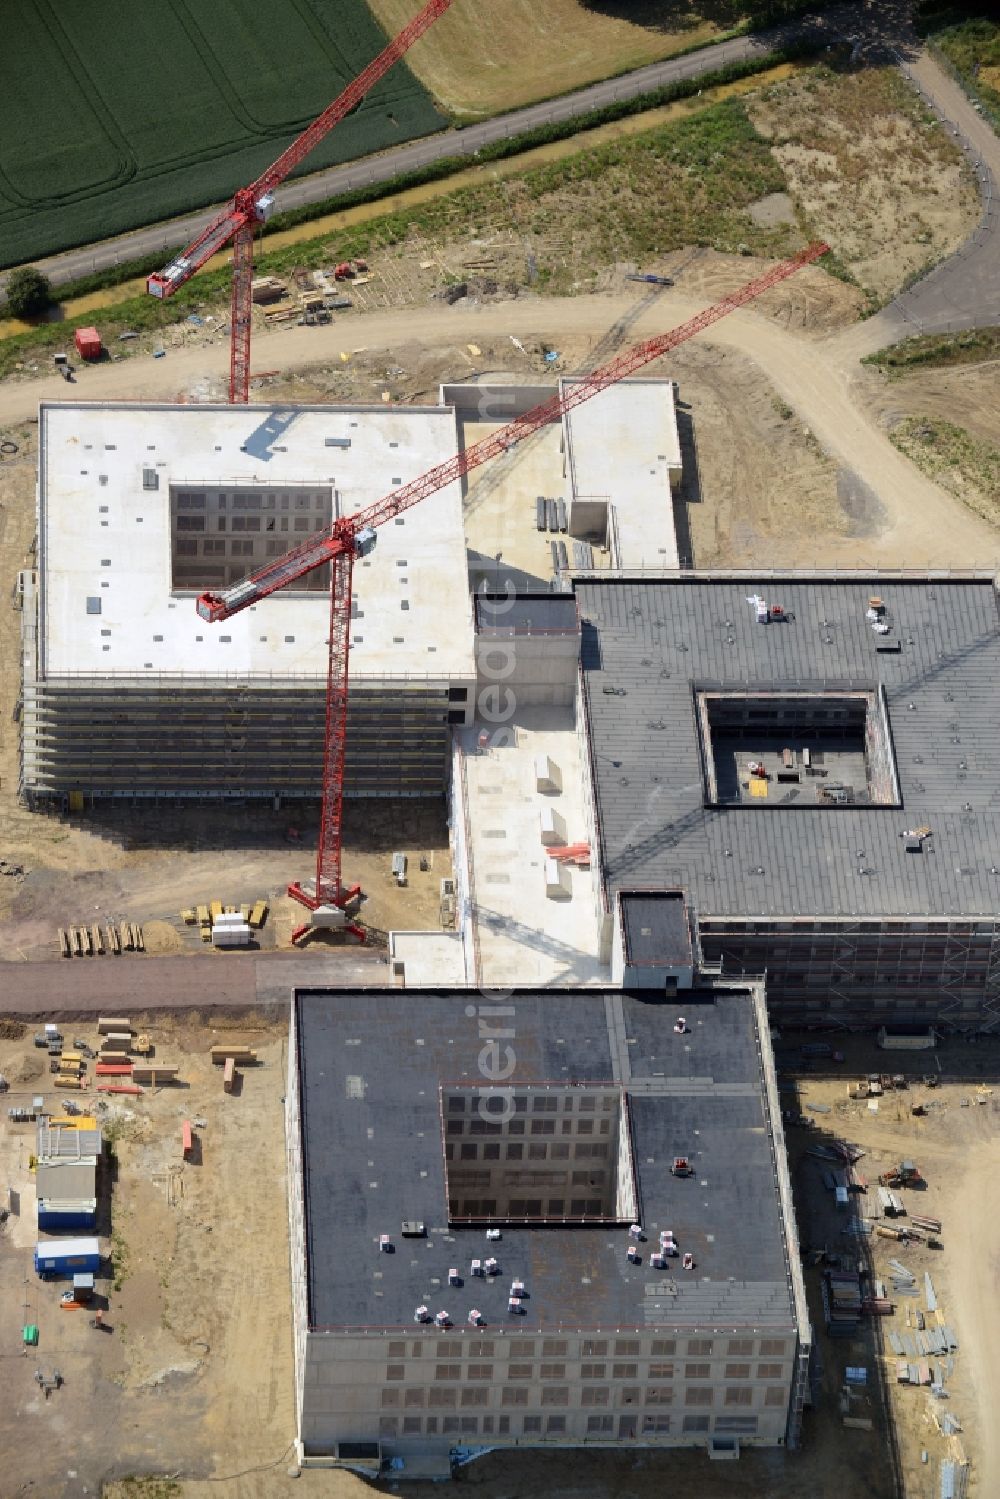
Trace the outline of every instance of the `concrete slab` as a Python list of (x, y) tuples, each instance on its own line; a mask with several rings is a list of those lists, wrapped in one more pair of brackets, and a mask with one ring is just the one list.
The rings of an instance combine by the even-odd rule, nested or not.
[[(672, 381), (635, 379), (620, 382), (588, 400), (584, 406), (568, 411), (563, 418), (565, 462), (568, 485), (575, 499), (608, 500), (612, 507), (612, 542), (616, 564), (621, 567), (678, 569), (679, 563), (671, 487), (679, 484), (682, 464), (674, 400), (674, 387)], [(559, 384), (564, 395), (570, 394), (582, 384), (578, 378), (565, 378)]]
[[(466, 731), (463, 741), (472, 843), (471, 858), (481, 982), (492, 985), (608, 984), (611, 970), (599, 961), (598, 889), (595, 871), (567, 865), (568, 897), (558, 900), (545, 899), (546, 850), (541, 843), (541, 810), (551, 805), (565, 818), (570, 842), (586, 839), (583, 775), (572, 707), (522, 709), (504, 731), (517, 742), (509, 747), (478, 747), (477, 729)], [(551, 757), (561, 771), (562, 791), (548, 796), (536, 791), (535, 762), (539, 755)]]
[[(325, 595), (276, 595), (219, 626), (208, 626), (195, 614), (193, 593), (171, 591), (170, 485), (272, 491), (293, 485), (333, 486), (337, 513), (348, 516), (455, 453), (456, 415), (448, 408), (197, 406), (65, 402), (40, 406), (39, 540), (41, 669), (44, 675), (240, 677), (325, 679), (329, 608)], [(473, 675), (473, 642), (465, 570), (460, 487), (457, 482), (423, 501), (418, 510), (380, 528), (376, 551), (355, 568), (355, 620), (352, 636), (353, 679), (409, 675), (450, 678)]]
[(389, 934), (389, 956), (390, 970), (396, 973), (398, 964), (402, 964), (402, 981), (405, 987), (435, 987), (462, 986), (471, 981), (466, 971), (466, 956), (462, 933), (454, 931), (394, 931)]
[[(474, 585), (484, 578), (492, 588), (499, 574), (495, 561), (498, 552), (502, 555), (501, 577), (513, 575), (522, 588), (540, 584), (547, 587), (553, 572), (549, 542), (556, 538), (555, 533), (537, 531), (535, 521), (537, 495), (568, 498), (560, 451), (561, 428), (555, 423), (526, 440), (511, 453), (497, 459), (470, 480), (463, 506), (471, 577)], [(476, 421), (460, 421), (460, 438), (466, 448), (497, 431), (501, 424)]]

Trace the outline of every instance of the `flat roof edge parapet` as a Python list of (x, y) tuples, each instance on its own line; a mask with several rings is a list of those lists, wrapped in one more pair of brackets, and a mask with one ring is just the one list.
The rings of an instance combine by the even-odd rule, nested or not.
[(713, 570), (646, 568), (616, 568), (613, 574), (602, 572), (586, 574), (585, 580), (588, 585), (616, 586), (635, 581), (646, 582), (663, 579), (672, 583), (687, 583), (691, 584), (778, 581), (813, 583), (838, 583), (861, 582), (867, 583), (916, 582), (968, 584), (976, 582), (988, 583), (1000, 589), (1000, 575), (990, 569), (906, 569), (880, 570), (876, 568), (841, 569), (793, 568), (770, 568)]
[[(174, 402), (121, 398), (116, 400), (66, 400), (44, 399), (39, 402), (39, 416), (48, 410), (81, 410), (170, 412), (179, 415), (202, 414), (209, 412), (232, 413), (233, 407), (227, 402), (189, 402), (181, 404)], [(255, 402), (239, 409), (244, 412), (287, 410), (322, 413), (334, 418), (348, 413), (377, 414), (383, 417), (396, 414), (453, 415), (453, 407), (440, 403), (429, 405), (410, 403), (394, 403), (390, 408), (381, 403), (348, 403), (336, 404), (283, 401), (279, 402)]]

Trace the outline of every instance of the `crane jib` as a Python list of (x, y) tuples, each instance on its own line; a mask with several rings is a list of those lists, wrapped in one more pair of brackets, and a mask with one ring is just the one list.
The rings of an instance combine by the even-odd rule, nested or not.
[[(147, 292), (160, 299), (170, 296), (184, 284), (214, 255), (226, 247), (247, 223), (265, 221), (273, 208), (273, 192), (302, 162), (336, 125), (361, 103), (373, 87), (452, 4), (454, 0), (428, 0), (421, 11), (302, 133), (255, 182), (237, 192), (232, 199), (183, 252), (172, 260), (163, 270), (148, 277)], [(244, 390), (230, 399), (246, 403), (247, 396)], [(249, 299), (249, 281), (244, 291)]]

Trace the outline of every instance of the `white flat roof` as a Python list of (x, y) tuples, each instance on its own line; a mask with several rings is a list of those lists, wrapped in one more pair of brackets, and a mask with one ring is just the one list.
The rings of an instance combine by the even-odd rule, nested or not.
[[(456, 453), (456, 420), (451, 407), (290, 407), (57, 402), (41, 404), (39, 478), (40, 676), (136, 676), (184, 673), (194, 677), (325, 678), (330, 605), (326, 594), (271, 597), (217, 626), (197, 617), (193, 594), (171, 592), (170, 485), (278, 488), (282, 484), (334, 485), (342, 514), (350, 515)], [(405, 675), (473, 679), (476, 669), (459, 484), (455, 482), (380, 529), (374, 554), (354, 567), (354, 589), (359, 612), (352, 635), (351, 672), (356, 679)], [(143, 469), (156, 466), (160, 488), (144, 492)], [(326, 447), (327, 438), (350, 438), (350, 447)], [(100, 598), (100, 613), (88, 613), (87, 599)]]
[[(679, 475), (682, 461), (676, 418), (673, 381), (661, 379), (620, 381), (564, 415), (567, 471), (575, 497), (610, 500), (615, 508), (619, 566), (675, 569), (679, 566), (670, 477)], [(577, 377), (564, 377), (559, 383), (561, 392), (581, 382)]]

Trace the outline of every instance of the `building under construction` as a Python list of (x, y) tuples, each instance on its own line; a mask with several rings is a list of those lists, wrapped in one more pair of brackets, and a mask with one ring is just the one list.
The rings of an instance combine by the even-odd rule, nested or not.
[(995, 584), (988, 577), (741, 577), (688, 574), (665, 580), (623, 577), (578, 579), (575, 588), (582, 626), (578, 720), (588, 763), (590, 835), (598, 852), (603, 955), (612, 951), (619, 893), (637, 889), (684, 890), (701, 959), (727, 973), (766, 974), (769, 1007), (777, 1019), (805, 1024), (938, 1025), (981, 1031), (1000, 1022), (1000, 772), (996, 688), (1000, 664), (1000, 612)]
[[(201, 589), (224, 587), (454, 452), (457, 443), (455, 411), (442, 407), (256, 407), (46, 403), (40, 406), (37, 567), (23, 576), (22, 792), (29, 801), (148, 796), (315, 796), (321, 786), (329, 604), (327, 568), (216, 629), (197, 618), (194, 599)], [(440, 796), (447, 781), (451, 727), (470, 721), (475, 671), (459, 485), (453, 484), (380, 532), (377, 549), (357, 566), (352, 610), (350, 727), (346, 778), (349, 795)]]
[(759, 986), (697, 984), (676, 1004), (614, 990), (515, 991), (494, 1002), (474, 990), (300, 991), (293, 999), (286, 1110), (297, 1422), (303, 1460), (391, 1465), (404, 1478), (422, 1457), (505, 1446), (686, 1446), (732, 1458), (742, 1446), (795, 1445), (807, 1388), (810, 1336), (763, 996)]

